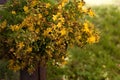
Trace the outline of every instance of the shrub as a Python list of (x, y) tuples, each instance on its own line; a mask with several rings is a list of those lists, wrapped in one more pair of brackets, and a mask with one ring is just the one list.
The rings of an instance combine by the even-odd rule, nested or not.
[(81, 47), (82, 47), (88, 43), (94, 43), (98, 42), (99, 38), (99, 36), (93, 24), (88, 21), (88, 20), (84, 17), (88, 15), (92, 17), (94, 16), (94, 14), (91, 8), (88, 9), (84, 7), (85, 3), (83, 0), (79, 1), (75, 0), (71, 1), (66, 0), (62, 0), (54, 5), (46, 0), (19, 0), (11, 0), (8, 5), (4, 9), (0, 11), (0, 15), (2, 15), (2, 17), (0, 21), (0, 43), (1, 41), (0, 48), (0, 58), (3, 58), (8, 60), (9, 64), (9, 68), (15, 71), (21, 70), (22, 69), (27, 68), (28, 72), (31, 73), (39, 66), (37, 65), (44, 66), (47, 62), (52, 61), (53, 65), (61, 65), (65, 63), (65, 59), (68, 55), (67, 52), (67, 48), (75, 45)]

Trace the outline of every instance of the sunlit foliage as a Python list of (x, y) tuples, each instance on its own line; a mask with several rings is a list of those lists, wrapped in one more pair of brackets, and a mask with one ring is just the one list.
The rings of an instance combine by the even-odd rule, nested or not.
[(42, 64), (48, 62), (46, 61), (51, 61), (55, 65), (61, 65), (65, 63), (66, 61), (66, 57), (68, 56), (67, 52), (67, 48), (70, 47), (71, 49), (74, 45), (77, 46), (82, 47), (88, 43), (93, 43), (98, 42), (99, 38), (98, 33), (94, 28), (94, 25), (87, 20), (86, 20), (85, 16), (89, 16), (92, 17), (95, 15), (91, 8), (85, 8), (85, 3), (83, 0), (79, 1), (74, 0), (72, 1), (66, 0), (62, 0), (58, 2), (55, 4), (52, 3), (39, 0), (23, 0), (16, 1), (18, 0), (14, 0), (9, 4), (11, 5), (7, 6), (5, 10), (8, 11), (7, 13), (9, 16), (8, 20), (4, 15), (2, 20), (1, 18), (0, 31), (0, 43), (1, 41), (0, 48), (0, 54), (5, 56), (3, 56), (3, 58), (7, 58), (9, 61), (9, 68), (14, 70), (15, 71), (22, 69), (26, 68), (27, 67), (29, 72), (33, 72), (39, 63)]

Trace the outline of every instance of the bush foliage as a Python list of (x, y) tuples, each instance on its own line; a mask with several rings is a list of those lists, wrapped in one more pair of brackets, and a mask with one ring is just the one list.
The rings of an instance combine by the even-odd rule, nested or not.
[(27, 68), (28, 72), (31, 73), (38, 67), (38, 65), (44, 66), (48, 61), (51, 61), (53, 65), (61, 65), (65, 63), (65, 59), (68, 55), (67, 52), (67, 48), (75, 45), (81, 47), (87, 44), (88, 43), (94, 43), (98, 41), (99, 40), (99, 36), (93, 24), (88, 21), (85, 16), (89, 16), (93, 17), (94, 13), (91, 8), (86, 8), (84, 7), (85, 3), (83, 0), (79, 1), (75, 0), (68, 1), (70, 0), (62, 0), (54, 4), (50, 2), (47, 0), (10, 0), (6, 5), (4, 9), (1, 9), (0, 13), (1, 17), (0, 22), (0, 57), (4, 59), (7, 59), (9, 63), (8, 67), (13, 70), (17, 71), (21, 69)]

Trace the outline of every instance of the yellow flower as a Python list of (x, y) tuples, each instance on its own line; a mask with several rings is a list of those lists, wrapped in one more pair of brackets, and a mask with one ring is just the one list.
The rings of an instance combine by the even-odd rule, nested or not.
[(83, 23), (84, 27), (88, 27), (88, 23), (86, 22)]
[(34, 0), (32, 0), (31, 5), (31, 7), (37, 6), (36, 5), (38, 1)]
[(57, 16), (60, 16), (62, 14), (59, 12), (57, 12)]
[(26, 51), (28, 52), (32, 52), (32, 47), (28, 47)]
[(17, 43), (19, 44), (17, 45), (19, 49), (21, 49), (25, 46), (23, 42), (19, 42), (21, 43)]
[(65, 60), (64, 56), (62, 56), (62, 60)]
[(84, 28), (83, 31), (88, 32), (90, 31), (88, 27), (89, 27), (88, 23), (86, 22), (83, 23)]
[(58, 28), (59, 26), (59, 29), (62, 25), (62, 23), (60, 21), (57, 25)]
[(82, 8), (84, 6), (85, 2), (79, 2), (78, 4), (78, 8)]
[(28, 8), (29, 7), (25, 6), (23, 8), (26, 14), (28, 12)]
[(58, 16), (57, 15), (53, 15), (53, 18), (52, 16), (53, 21), (56, 21)]
[(78, 40), (82, 38), (80, 35), (78, 36), (77, 37)]
[(62, 0), (61, 4), (58, 6), (58, 9), (61, 9), (65, 6), (68, 1), (69, 0)]
[(88, 9), (84, 8), (82, 8), (82, 12), (87, 13), (88, 11)]
[(66, 21), (65, 20), (63, 17), (61, 17), (57, 20), (60, 20), (62, 23)]
[(61, 3), (58, 7), (58, 9), (62, 9), (62, 6)]
[(30, 31), (34, 31), (35, 29), (33, 24), (29, 24), (28, 27), (29, 32)]
[(61, 16), (61, 13), (59, 11), (56, 15), (53, 15), (52, 19), (54, 20), (52, 21), (56, 21), (59, 16)]
[(70, 0), (63, 0), (64, 3), (66, 3)]
[(93, 17), (95, 14), (92, 10), (93, 9), (88, 9), (88, 12), (89, 16)]
[(42, 14), (39, 13), (38, 16), (38, 18), (42, 18)]
[(35, 31), (37, 34), (41, 31), (39, 29), (38, 27)]
[(10, 28), (12, 31), (17, 31), (21, 28), (17, 25), (11, 25)]
[(17, 13), (14, 11), (10, 12), (15, 15)]
[(61, 62), (61, 65), (63, 65), (67, 64), (67, 60), (66, 62), (65, 60)]
[(5, 21), (4, 21), (0, 24), (0, 28), (3, 29), (6, 27), (7, 23), (6, 19)]
[(88, 43), (95, 43), (96, 41), (96, 37), (94, 36), (90, 36), (87, 40)]
[(64, 27), (60, 32), (62, 37), (63, 36), (66, 34), (66, 29)]
[(64, 1), (61, 5), (63, 8), (65, 5)]
[(37, 21), (37, 25), (40, 25), (41, 22), (39, 21)]
[(21, 67), (17, 64), (15, 65), (13, 65), (13, 71), (15, 72), (19, 70), (20, 70)]
[(48, 2), (45, 7), (48, 8), (51, 6), (50, 2), (49, 4)]
[(47, 30), (44, 30), (43, 36), (44, 34), (44, 36), (48, 36), (48, 35), (52, 30), (52, 28), (47, 28)]
[(12, 65), (16, 62), (12, 59), (9, 60), (9, 65)]

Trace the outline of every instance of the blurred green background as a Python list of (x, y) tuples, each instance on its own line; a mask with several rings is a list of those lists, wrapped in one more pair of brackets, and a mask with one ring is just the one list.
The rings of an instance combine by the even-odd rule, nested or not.
[[(70, 55), (70, 57), (68, 63), (67, 62), (66, 66), (62, 67), (53, 66), (49, 64), (47, 68), (47, 80), (120, 80), (120, 8), (117, 6), (96, 6), (98, 7), (93, 7), (94, 11), (95, 11), (96, 15), (95, 17), (91, 19), (92, 18), (88, 19), (95, 24), (95, 26), (99, 28), (101, 38), (100, 39), (99, 43), (88, 45), (81, 49), (81, 48), (76, 47), (73, 49), (68, 51)], [(0, 80), (19, 80), (19, 72), (17, 72), (15, 73), (10, 70), (8, 70), (6, 61), (0, 61)]]

